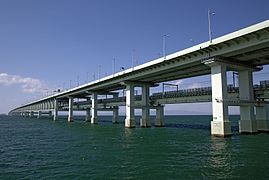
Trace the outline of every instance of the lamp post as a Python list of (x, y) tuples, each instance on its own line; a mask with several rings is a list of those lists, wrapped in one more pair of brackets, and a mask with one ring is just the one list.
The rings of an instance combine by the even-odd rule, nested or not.
[(208, 27), (209, 33), (208, 31), (209, 35), (209, 42), (212, 43), (212, 36), (211, 23), (211, 16), (216, 14), (210, 11), (212, 10), (208, 9)]
[(166, 58), (166, 37), (169, 37), (169, 35), (163, 35), (163, 56), (165, 60)]

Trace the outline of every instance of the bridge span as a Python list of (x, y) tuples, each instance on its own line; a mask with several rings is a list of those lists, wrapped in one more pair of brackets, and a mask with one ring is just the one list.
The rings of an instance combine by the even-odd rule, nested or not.
[[(253, 86), (253, 72), (262, 70), (262, 66), (269, 64), (269, 20), (262, 22), (212, 40), (172, 54), (120, 72), (74, 88), (18, 107), (10, 111), (9, 115), (16, 115), (29, 114), (30, 117), (37, 111), (39, 118), (43, 112), (53, 113), (53, 119), (57, 120), (59, 110), (68, 110), (68, 122), (73, 121), (73, 109), (81, 104), (74, 103), (74, 99), (84, 99), (84, 103), (89, 103), (86, 109), (86, 118), (94, 124), (98, 122), (97, 110), (113, 110), (113, 122), (117, 122), (119, 104), (107, 102), (105, 107), (100, 108), (100, 102), (106, 100), (98, 98), (99, 95), (106, 95), (113, 96), (114, 99), (119, 98), (118, 91), (124, 89), (126, 93), (124, 100), (126, 111), (125, 127), (135, 127), (135, 115), (134, 110), (138, 108), (142, 110), (142, 117), (140, 122), (142, 127), (150, 127), (150, 123), (149, 116), (151, 108), (156, 109), (156, 126), (164, 126), (164, 111), (163, 106), (168, 103), (166, 98), (160, 98), (152, 103), (152, 98), (155, 96), (150, 96), (150, 88), (156, 86), (160, 83), (175, 80), (211, 74), (211, 82), (212, 86), (209, 100), (212, 101), (213, 116), (211, 124), (211, 134), (217, 136), (227, 136), (231, 135), (231, 125), (228, 114), (228, 106), (235, 104), (240, 105), (240, 112), (239, 131), (242, 133), (255, 133), (260, 130), (269, 131), (269, 113), (268, 98), (261, 98), (257, 99), (254, 95)], [(238, 98), (229, 98), (227, 84), (227, 71), (233, 71), (238, 72), (239, 79)], [(136, 101), (135, 91), (135, 87), (140, 87), (142, 91), (139, 101)], [(65, 105), (68, 104), (68, 109)]]

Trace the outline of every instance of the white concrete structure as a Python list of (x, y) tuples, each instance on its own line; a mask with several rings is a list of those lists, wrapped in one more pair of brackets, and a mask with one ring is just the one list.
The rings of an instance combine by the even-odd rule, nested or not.
[(58, 119), (58, 101), (55, 97), (54, 102), (54, 111), (53, 115), (55, 115), (53, 117), (54, 121)]
[(144, 84), (142, 87), (142, 117), (140, 121), (140, 126), (143, 127), (150, 127), (151, 125), (150, 121), (150, 117), (149, 100), (149, 88), (150, 90), (149, 86)]
[(92, 95), (91, 102), (92, 100), (91, 115), (92, 115), (91, 118), (91, 123), (93, 124), (97, 124), (97, 108), (98, 110), (97, 103), (97, 93), (93, 93)]
[(68, 118), (68, 122), (73, 122), (73, 97), (69, 97), (69, 107)]
[(155, 126), (157, 127), (161, 127), (165, 126), (164, 117), (164, 106), (157, 106), (156, 111), (156, 117)]
[[(254, 104), (249, 104), (247, 105), (240, 105), (240, 113), (239, 132), (242, 133), (256, 133), (257, 131), (257, 124), (255, 119), (254, 110)], [(245, 101), (254, 101), (253, 86), (253, 82), (252, 71), (248, 70), (243, 70), (245, 71), (239, 71), (239, 88), (240, 100)]]
[(231, 122), (229, 121), (228, 112), (228, 105), (227, 98), (228, 100), (227, 87), (227, 77), (226, 70), (227, 68), (225, 64), (220, 63), (213, 61), (208, 63), (207, 63), (211, 68), (211, 74), (212, 92), (212, 96), (213, 120), (211, 123), (211, 133), (212, 135), (221, 136), (227, 136), (232, 134), (231, 131)]
[(127, 84), (126, 87), (126, 112), (125, 127), (131, 128), (135, 127), (134, 109), (134, 85), (132, 84)]
[(38, 118), (39, 120), (42, 116), (42, 111), (38, 111), (37, 119)]

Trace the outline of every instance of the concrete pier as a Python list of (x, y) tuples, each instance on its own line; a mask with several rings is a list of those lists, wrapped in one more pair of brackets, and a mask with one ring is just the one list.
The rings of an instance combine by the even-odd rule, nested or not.
[(151, 125), (150, 121), (150, 117), (149, 100), (149, 89), (150, 89), (148, 85), (143, 85), (142, 88), (142, 118), (140, 120), (140, 126), (143, 127), (150, 127)]
[(258, 131), (262, 131), (269, 132), (269, 104), (265, 104), (262, 106), (257, 106), (256, 109), (256, 115), (257, 127)]
[(164, 127), (165, 126), (164, 117), (164, 106), (158, 106), (156, 109), (156, 117), (155, 126), (158, 127)]
[(73, 122), (73, 97), (69, 97), (69, 105), (68, 118), (68, 122)]
[(54, 114), (53, 119), (54, 121), (58, 119), (58, 101), (55, 97), (54, 102), (54, 111), (53, 116)]
[(30, 118), (34, 117), (34, 112), (32, 111), (29, 112), (29, 116)]
[(231, 122), (229, 121), (228, 112), (228, 105), (227, 101), (228, 97), (227, 92), (227, 82), (226, 65), (216, 62), (212, 62), (214, 63), (210, 63), (211, 71), (212, 94), (212, 99), (213, 117), (213, 121), (211, 121), (211, 134), (214, 136), (229, 136), (232, 134), (231, 131)]
[(115, 124), (119, 123), (119, 107), (118, 106), (114, 106), (113, 109), (113, 116), (112, 123)]
[(38, 118), (39, 120), (42, 116), (42, 111), (38, 111), (37, 119)]
[[(255, 119), (254, 110), (254, 104), (243, 104), (245, 105), (240, 105), (240, 112), (239, 131), (241, 133), (256, 133), (257, 131), (257, 123)], [(243, 70), (245, 71), (239, 71), (239, 89), (240, 101), (254, 101), (253, 86), (253, 80), (252, 71), (248, 70)]]
[(89, 108), (87, 108), (86, 111), (85, 121), (87, 122), (91, 122), (91, 109)]
[(135, 126), (134, 108), (134, 85), (132, 84), (126, 84), (126, 114), (125, 123), (125, 127), (130, 128), (134, 128)]
[(97, 107), (98, 109), (97, 104), (98, 98), (97, 93), (94, 92), (91, 97), (92, 97), (91, 99), (92, 103), (91, 112), (91, 123), (93, 124), (97, 124)]

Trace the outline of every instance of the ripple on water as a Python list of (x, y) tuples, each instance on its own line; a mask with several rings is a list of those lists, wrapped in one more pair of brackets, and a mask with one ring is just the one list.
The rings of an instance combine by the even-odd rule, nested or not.
[(88, 179), (92, 178), (97, 179), (216, 179), (216, 177), (226, 179), (243, 178), (241, 177), (265, 179), (269, 178), (267, 171), (269, 167), (269, 147), (268, 134), (260, 134), (256, 136), (246, 136), (236, 135), (231, 138), (211, 138), (209, 129), (210, 117), (206, 116), (169, 116), (167, 120), (168, 127), (162, 128), (145, 128), (125, 129), (123, 124), (112, 125), (105, 119), (109, 118), (104, 116), (104, 120), (97, 125), (93, 125), (81, 122), (68, 123), (61, 121), (54, 122), (47, 119), (38, 120), (34, 119), (14, 119), (12, 117), (5, 120), (1, 119), (0, 144), (0, 170), (0, 179), (35, 179), (39, 178), (50, 179)]

